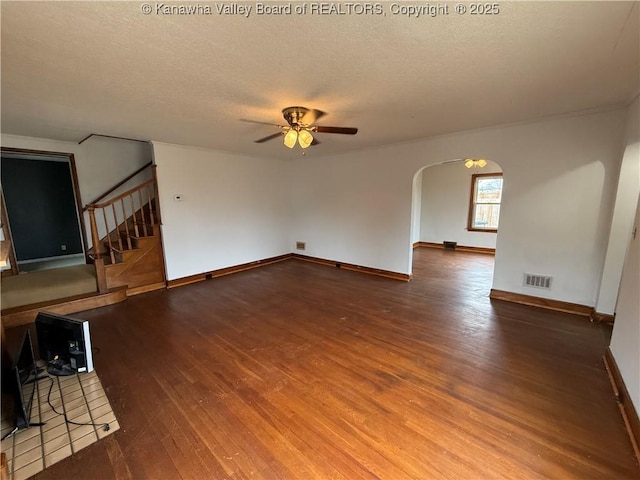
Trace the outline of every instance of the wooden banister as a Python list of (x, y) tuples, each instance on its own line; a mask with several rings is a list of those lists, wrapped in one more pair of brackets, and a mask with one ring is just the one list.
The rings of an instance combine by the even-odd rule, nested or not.
[(152, 165), (152, 178), (102, 203), (94, 203), (87, 205), (85, 209), (89, 217), (91, 238), (94, 252), (92, 256), (96, 270), (98, 291), (102, 293), (108, 288), (106, 264), (122, 263), (125, 250), (131, 250), (137, 243), (139, 237), (154, 236), (156, 231), (155, 227), (159, 224), (160, 218), (157, 206), (157, 191), (156, 168)]
[[(102, 258), (105, 245), (112, 262), (115, 262), (114, 243), (117, 244), (117, 252), (123, 251), (125, 243), (131, 249), (131, 235), (129, 222), (133, 222), (133, 233), (134, 237), (153, 235), (153, 226), (158, 223), (159, 217), (156, 205), (156, 182), (154, 169), (154, 177), (130, 189), (103, 203), (87, 205), (86, 209), (89, 217), (94, 254), (94, 258)], [(106, 236), (101, 238), (101, 229)], [(122, 239), (123, 234), (126, 238), (124, 243)], [(100, 229), (97, 222), (101, 222)]]
[(100, 204), (93, 204), (93, 208), (105, 208), (110, 206), (120, 200), (129, 196), (130, 196), (139, 191), (143, 188), (149, 185), (153, 185), (155, 179), (150, 179), (137, 186), (132, 188), (105, 202)]
[(149, 167), (153, 165), (153, 162), (149, 162), (135, 171), (106, 191), (87, 204), (83, 209), (83, 212), (87, 210), (89, 205), (95, 204), (113, 192), (118, 188), (123, 185), (137, 175)]

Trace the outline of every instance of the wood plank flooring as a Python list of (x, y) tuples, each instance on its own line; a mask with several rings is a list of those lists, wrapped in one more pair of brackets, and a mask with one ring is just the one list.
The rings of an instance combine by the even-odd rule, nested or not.
[(292, 260), (167, 291), (158, 291), (133, 297), (121, 304), (74, 315), (90, 320), (95, 364), (122, 430), (37, 475), (37, 479), (100, 478), (133, 479), (341, 479), (638, 478), (640, 473), (602, 362), (611, 329), (579, 317), (488, 300), (494, 258), (488, 255), (423, 248), (415, 250), (414, 280), (408, 283)]

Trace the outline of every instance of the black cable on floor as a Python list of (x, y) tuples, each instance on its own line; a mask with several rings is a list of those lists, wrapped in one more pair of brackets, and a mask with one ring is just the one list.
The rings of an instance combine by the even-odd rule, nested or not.
[[(81, 426), (87, 426), (102, 427), (104, 431), (109, 431), (110, 429), (109, 423), (90, 423), (92, 422), (84, 423), (79, 423), (68, 419), (68, 418), (65, 412), (58, 412), (49, 399), (55, 382), (54, 377), (50, 377), (51, 383), (47, 397), (47, 402), (52, 410), (56, 414), (64, 417), (66, 423)], [(62, 399), (62, 392), (60, 392), (61, 397)]]

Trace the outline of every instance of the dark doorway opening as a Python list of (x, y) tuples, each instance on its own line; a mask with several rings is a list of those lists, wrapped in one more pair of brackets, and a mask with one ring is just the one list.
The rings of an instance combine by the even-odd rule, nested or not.
[(20, 271), (60, 266), (66, 264), (85, 263), (84, 253), (86, 249), (83, 221), (80, 215), (80, 201), (77, 189), (77, 177), (73, 155), (68, 153), (40, 152), (2, 148), (1, 180), (8, 220), (12, 235), (13, 246)]

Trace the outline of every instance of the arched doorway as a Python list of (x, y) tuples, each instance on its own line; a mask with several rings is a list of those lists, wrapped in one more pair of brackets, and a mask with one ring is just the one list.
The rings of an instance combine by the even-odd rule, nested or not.
[(440, 164), (422, 167), (414, 174), (412, 189), (410, 262), (409, 269), (413, 274), (413, 249), (419, 247), (442, 248), (446, 245), (455, 245), (456, 249), (486, 253), (495, 253), (497, 241), (500, 204), (502, 199), (503, 171), (499, 164), (490, 160), (465, 166), (466, 159), (454, 159)]

